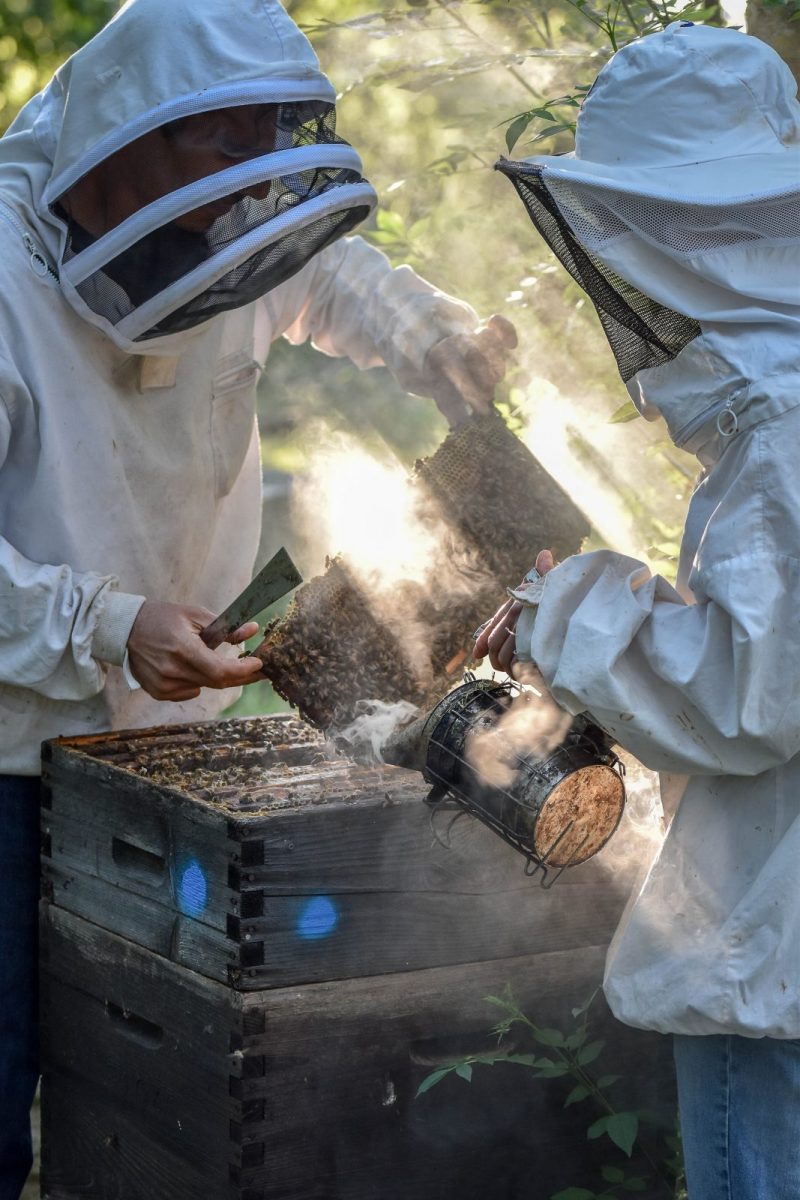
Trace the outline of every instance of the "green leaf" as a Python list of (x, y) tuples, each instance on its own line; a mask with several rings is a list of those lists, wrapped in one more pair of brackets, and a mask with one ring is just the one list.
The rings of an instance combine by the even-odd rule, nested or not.
[(505, 137), (506, 145), (510, 154), (516, 143), (528, 127), (533, 118), (531, 113), (527, 112), (521, 114), (511, 121), (506, 130)]
[(398, 237), (404, 236), (405, 228), (405, 224), (401, 215), (395, 212), (389, 210), (381, 209), (376, 213), (376, 223), (379, 230), (391, 233)]
[(641, 1192), (646, 1190), (647, 1186), (647, 1181), (645, 1178), (636, 1176), (625, 1179), (622, 1185), (624, 1190), (631, 1192)]
[(625, 1177), (625, 1172), (621, 1168), (613, 1166), (603, 1166), (601, 1169), (601, 1174), (604, 1181), (611, 1183), (620, 1183), (624, 1181)]
[(568, 1063), (552, 1063), (540, 1068), (537, 1073), (538, 1077), (548, 1079), (558, 1078), (568, 1074), (570, 1069)]
[(606, 1132), (609, 1137), (629, 1158), (638, 1132), (639, 1120), (635, 1113), (629, 1112), (617, 1113), (608, 1118)]
[(536, 117), (556, 123), (557, 119), (547, 107), (542, 107), (531, 110), (527, 115), (530, 118)]
[(584, 1085), (577, 1085), (568, 1095), (564, 1103), (565, 1108), (573, 1104), (581, 1101), (588, 1097), (591, 1093), (590, 1089)]
[(554, 126), (539, 133), (529, 141), (533, 144), (562, 132), (570, 132), (574, 133), (575, 127), (573, 124), (563, 123)]
[(588, 1036), (588, 1032), (584, 1027), (576, 1031), (567, 1037), (564, 1043), (564, 1048), (570, 1050), (575, 1050), (582, 1046), (585, 1042)]
[(620, 1075), (607, 1074), (600, 1077), (597, 1081), (597, 1087), (602, 1090), (611, 1086), (622, 1078)]
[(608, 420), (608, 423), (625, 423), (637, 418), (641, 415), (634, 404), (632, 400), (628, 399), (618, 408), (615, 411)]
[(373, 243), (383, 245), (391, 245), (395, 246), (404, 244), (404, 239), (391, 232), (378, 230), (379, 231), (368, 231), (368, 236)]
[(587, 1139), (594, 1140), (602, 1136), (606, 1131), (608, 1123), (611, 1118), (608, 1116), (603, 1116), (593, 1123), (587, 1130)]
[(550, 1200), (595, 1200), (595, 1194), (593, 1191), (579, 1187), (570, 1187), (551, 1196)]
[(452, 1066), (435, 1070), (424, 1079), (419, 1086), (416, 1093), (417, 1098), (429, 1090), (438, 1083), (448, 1074), (453, 1070)]
[(533, 1031), (533, 1037), (540, 1044), (551, 1047), (563, 1047), (565, 1040), (564, 1036), (559, 1030), (544, 1028), (545, 1029), (535, 1028)]
[(507, 1010), (517, 1015), (521, 1015), (513, 995), (510, 985), (506, 985), (501, 995), (490, 995), (484, 998), (485, 1002)]
[(471, 1082), (473, 1070), (472, 1065), (468, 1063), (463, 1063), (455, 1068), (456, 1074), (457, 1075), (468, 1082)]
[(545, 1060), (538, 1059), (536, 1055), (527, 1055), (523, 1054), (517, 1055), (512, 1054), (499, 1059), (499, 1061), (507, 1061), (512, 1063), (534, 1067), (540, 1066)]
[(713, 6), (705, 6), (701, 5), (696, 7), (691, 7), (687, 10), (681, 11), (680, 15), (681, 19), (691, 18), (697, 22), (706, 20), (718, 14)]
[(578, 1051), (576, 1055), (576, 1062), (582, 1066), (593, 1062), (600, 1054), (605, 1046), (605, 1041), (599, 1040), (587, 1044)]

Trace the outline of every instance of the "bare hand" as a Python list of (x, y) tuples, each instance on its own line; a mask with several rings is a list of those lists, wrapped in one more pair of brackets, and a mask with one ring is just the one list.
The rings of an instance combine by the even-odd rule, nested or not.
[(509, 352), (517, 346), (517, 337), (514, 325), (501, 315), (493, 315), (485, 325), (474, 332), (448, 336), (432, 347), (425, 360), (425, 372), (431, 394), (437, 406), (452, 426), (459, 424), (473, 412), (480, 414), (488, 412), (494, 399), (495, 388), (505, 374)]
[[(474, 658), (479, 659), (488, 655), (493, 668), (513, 675), (513, 668), (516, 651), (516, 625), (522, 606), (521, 602), (509, 599), (485, 625), (475, 643), (473, 654)], [(542, 577), (555, 566), (552, 551), (544, 550), (537, 555), (535, 568)]]
[[(127, 640), (131, 672), (145, 691), (156, 700), (179, 701), (196, 698), (203, 687), (221, 689), (249, 684), (263, 678), (261, 661), (252, 657), (229, 659), (208, 649), (199, 636), (201, 630), (214, 619), (215, 614), (203, 608), (156, 602), (144, 602)], [(233, 632), (227, 640), (232, 644), (239, 644), (255, 634), (259, 627), (253, 620)]]

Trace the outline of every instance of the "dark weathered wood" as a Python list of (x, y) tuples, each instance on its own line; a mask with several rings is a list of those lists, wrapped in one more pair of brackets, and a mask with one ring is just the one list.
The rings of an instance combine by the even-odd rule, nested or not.
[[(210, 1167), (207, 1154), (201, 1162), (142, 1133), (138, 1113), (119, 1107), (119, 1091), (94, 1090), (79, 1079), (53, 1071), (42, 1089), (42, 1195), (45, 1200), (219, 1200), (241, 1196), (241, 1192), (230, 1191), (229, 1166), (227, 1160)], [(209, 1142), (212, 1134), (219, 1133), (212, 1143), (225, 1152), (224, 1130), (209, 1130)]]
[(609, 939), (620, 914), (623, 898), (609, 886), (573, 889), (569, 905), (528, 883), (527, 890), (470, 895), (431, 892), (334, 894), (328, 901), (336, 923), (330, 935), (308, 939), (299, 932), (310, 896), (269, 895), (263, 918), (235, 922), (233, 938), (140, 895), (127, 894), (122, 902), (111, 906), (105, 882), (84, 874), (68, 874), (50, 865), (44, 874), (54, 903), (210, 978), (234, 982), (244, 990), (364, 976), (459, 963), (467, 963), (593, 945)]
[[(610, 1152), (585, 1138), (586, 1114), (561, 1108), (566, 1089), (559, 1080), (543, 1086), (509, 1065), (485, 1071), (473, 1088), (453, 1079), (428, 1096), (412, 1099), (422, 1078), (447, 1057), (486, 1047), (496, 1013), (483, 998), (511, 982), (522, 1005), (544, 1024), (560, 1025), (600, 980), (604, 951), (631, 882), (626, 871), (613, 877), (595, 862), (566, 873), (551, 892), (542, 891), (523, 873), (523, 860), (485, 828), (466, 818), (432, 832), (423, 782), (414, 774), (317, 759), (317, 746), (292, 719), (267, 719), (53, 742), (46, 748), (43, 823), (43, 886), (54, 902), (43, 906), (44, 1195), (53, 1200), (544, 1200), (561, 1186), (590, 1182), (591, 1166)], [(612, 1068), (645, 1083), (625, 1102), (655, 1108), (671, 1095), (667, 1043), (614, 1025), (605, 1014), (599, 1025), (612, 1041)], [(322, 899), (334, 919), (318, 938), (301, 936), (306, 906)], [(187, 865), (202, 874), (201, 903), (181, 890)], [(173, 755), (178, 769), (150, 779), (149, 766)], [(229, 783), (244, 759), (247, 784)]]
[[(523, 872), (523, 859), (487, 829), (469, 817), (434, 816), (423, 801), (428, 789), (417, 774), (392, 768), (363, 769), (340, 759), (302, 768), (303, 799), (290, 809), (250, 811), (220, 807), (195, 794), (191, 771), (183, 789), (165, 787), (93, 755), (96, 748), (144, 746), (145, 760), (167, 735), (163, 732), (85, 739), (51, 744), (44, 776), (49, 798), (43, 816), (45, 892), (53, 902), (185, 966), (246, 989), (392, 972), (598, 943), (609, 940), (626, 895), (626, 880), (612, 882), (593, 862), (566, 874), (552, 892), (541, 891)], [(336, 926), (327, 937), (307, 938), (298, 931), (313, 897), (326, 897), (335, 912)], [(273, 717), (249, 724), (242, 750), (270, 741)], [(203, 905), (190, 905), (180, 883), (188, 868), (202, 875)], [(193, 726), (195, 748), (213, 737), (214, 726)]]
[[(561, 1186), (589, 1182), (593, 1164), (609, 1160), (609, 1150), (585, 1139), (586, 1115), (562, 1106), (568, 1083), (535, 1083), (521, 1067), (496, 1067), (478, 1074), (471, 1087), (454, 1078), (415, 1101), (416, 1087), (431, 1069), (454, 1055), (488, 1047), (496, 1012), (484, 999), (510, 983), (523, 1007), (544, 1024), (559, 1025), (599, 982), (604, 954), (602, 946), (454, 967), (243, 994), (215, 983), (51, 906), (43, 906), (44, 1193), (47, 1200), (223, 1200), (544, 1200)], [(635, 1077), (635, 1087), (625, 1102), (670, 1111), (671, 1091), (668, 1040), (624, 1029), (600, 1013), (597, 1031), (610, 1037), (610, 1070)]]

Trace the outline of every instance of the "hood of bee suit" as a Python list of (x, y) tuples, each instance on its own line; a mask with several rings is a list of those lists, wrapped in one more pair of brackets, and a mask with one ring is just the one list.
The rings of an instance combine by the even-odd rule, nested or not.
[(736, 432), (800, 403), (800, 113), (792, 72), (764, 42), (736, 31), (679, 22), (621, 48), (601, 71), (579, 113), (575, 153), (496, 164), (512, 180), (539, 232), (592, 299), (634, 403), (646, 418), (664, 417), (674, 441), (710, 464)]
[[(61, 67), (48, 85), (26, 105), (0, 142), (0, 216), (16, 218), (50, 268), (57, 272), (65, 299), (86, 319), (128, 352), (172, 354), (184, 333), (226, 310), (248, 304), (293, 275), (320, 250), (364, 219), (377, 203), (374, 191), (362, 176), (359, 155), (335, 133), (335, 94), (309, 43), (276, 0), (129, 0), (106, 27)], [(230, 150), (230, 157), (198, 178), (191, 176), (94, 236), (74, 221), (68, 204), (70, 189), (115, 153), (158, 130), (167, 155), (188, 129), (191, 145), (199, 114), (229, 114), (266, 116), (260, 136)], [(216, 155), (228, 153), (223, 134), (212, 147)], [(197, 210), (208, 215), (198, 229)]]

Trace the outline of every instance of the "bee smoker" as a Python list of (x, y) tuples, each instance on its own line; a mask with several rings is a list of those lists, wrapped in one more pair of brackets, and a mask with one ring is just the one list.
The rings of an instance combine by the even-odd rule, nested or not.
[[(447, 805), (475, 816), (526, 858), (526, 873), (532, 876), (541, 871), (541, 885), (549, 888), (565, 868), (584, 862), (605, 846), (619, 825), (625, 804), (624, 765), (613, 752), (608, 736), (585, 716), (574, 718), (561, 742), (542, 756), (518, 748), (514, 737), (503, 746), (503, 719), (523, 690), (511, 681), (502, 683), (466, 676), (466, 682), (448, 694), (429, 713), (394, 733), (382, 750), (385, 762), (418, 770), (432, 786), (427, 802), (434, 806)], [(494, 732), (507, 769), (502, 786), (487, 780), (474, 749), (482, 735)]]

